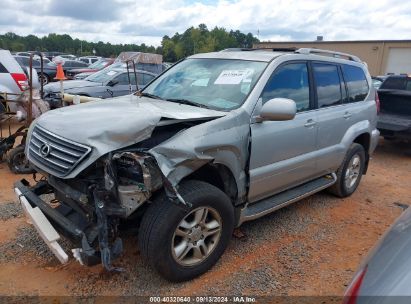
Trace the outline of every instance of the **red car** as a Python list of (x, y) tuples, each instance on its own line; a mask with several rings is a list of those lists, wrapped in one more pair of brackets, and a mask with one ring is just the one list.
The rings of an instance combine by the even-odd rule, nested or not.
[(98, 71), (110, 65), (114, 62), (114, 59), (108, 58), (110, 59), (104, 59), (104, 58), (95, 62), (89, 66), (84, 68), (81, 68), (71, 69), (66, 72), (66, 77), (69, 79), (74, 79), (74, 78), (77, 74), (84, 73), (93, 73)]

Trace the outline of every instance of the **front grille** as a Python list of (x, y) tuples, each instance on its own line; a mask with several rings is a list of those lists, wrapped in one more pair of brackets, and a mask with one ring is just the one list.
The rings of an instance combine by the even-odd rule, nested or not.
[(74, 142), (56, 135), (38, 126), (35, 126), (31, 134), (29, 146), (29, 158), (34, 164), (55, 176), (62, 177), (66, 175), (72, 171), (78, 163), (82, 161), (90, 152), (91, 148), (87, 146)]

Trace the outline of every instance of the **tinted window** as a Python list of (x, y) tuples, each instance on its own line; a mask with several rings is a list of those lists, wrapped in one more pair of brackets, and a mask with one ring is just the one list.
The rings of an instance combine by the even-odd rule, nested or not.
[(345, 80), (347, 85), (348, 91), (348, 102), (353, 102), (360, 101), (364, 100), (368, 93), (369, 88), (367, 82), (366, 77), (362, 69), (358, 67), (349, 65), (342, 65)]
[(313, 63), (313, 70), (317, 88), (318, 106), (319, 108), (324, 107), (340, 104), (342, 101), (341, 86), (341, 82), (340, 77), (338, 71), (338, 66), (334, 65), (318, 63)]
[(16, 61), (22, 66), (29, 66), (29, 63), (30, 61), (28, 57), (15, 57)]
[(85, 67), (89, 65), (83, 62), (77, 61), (72, 61), (71, 63), (72, 67)]
[[(129, 83), (128, 77), (127, 73), (122, 73), (115, 78), (115, 80), (118, 80), (120, 85), (128, 85)], [(138, 83), (139, 86), (144, 85), (147, 83), (143, 83), (145, 74), (137, 73), (137, 77)], [(134, 72), (130, 72), (130, 81), (131, 85), (135, 85), (136, 84), (135, 80), (135, 76)]]
[(83, 58), (79, 60), (83, 62), (85, 63), (88, 63), (88, 59), (84, 58)]
[(390, 77), (386, 79), (380, 87), (380, 89), (394, 89), (403, 90), (405, 87), (405, 77)]
[(72, 67), (72, 63), (68, 61), (65, 61), (63, 64), (64, 67)]
[(306, 63), (292, 63), (280, 67), (274, 72), (267, 84), (261, 96), (263, 104), (264, 103), (273, 98), (288, 98), (293, 100), (296, 102), (298, 111), (308, 110), (310, 108), (309, 101), (309, 92), (308, 71)]
[(407, 91), (411, 91), (411, 80), (410, 78), (407, 82), (406, 89)]
[(154, 76), (147, 74), (142, 74), (142, 78), (143, 78), (142, 81), (140, 80), (141, 78), (140, 76), (139, 82), (139, 86), (141, 83), (141, 85), (145, 85), (149, 83), (154, 77)]

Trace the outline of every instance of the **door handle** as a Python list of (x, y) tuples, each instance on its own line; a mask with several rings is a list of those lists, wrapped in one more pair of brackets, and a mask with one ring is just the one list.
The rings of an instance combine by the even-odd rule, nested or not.
[(303, 125), (308, 128), (313, 126), (317, 124), (316, 123), (313, 119), (310, 119)]
[(351, 117), (353, 115), (349, 112), (344, 112), (346, 113), (342, 116), (346, 119), (347, 119)]

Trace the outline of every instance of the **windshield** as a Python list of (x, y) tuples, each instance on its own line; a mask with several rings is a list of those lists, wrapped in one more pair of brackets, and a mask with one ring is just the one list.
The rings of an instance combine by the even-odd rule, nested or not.
[(107, 63), (107, 61), (105, 60), (99, 60), (95, 62), (88, 67), (88, 68), (93, 69), (100, 69), (104, 68)]
[(190, 101), (206, 107), (222, 110), (230, 110), (240, 107), (254, 86), (267, 64), (268, 63), (241, 60), (221, 59), (187, 59), (172, 67), (143, 90), (143, 93), (153, 95), (165, 100), (172, 100), (176, 101), (181, 100)]
[(112, 79), (112, 77), (120, 73), (120, 71), (112, 70), (108, 67), (91, 75), (85, 78), (85, 80), (95, 82), (101, 83), (105, 83), (111, 79)]

